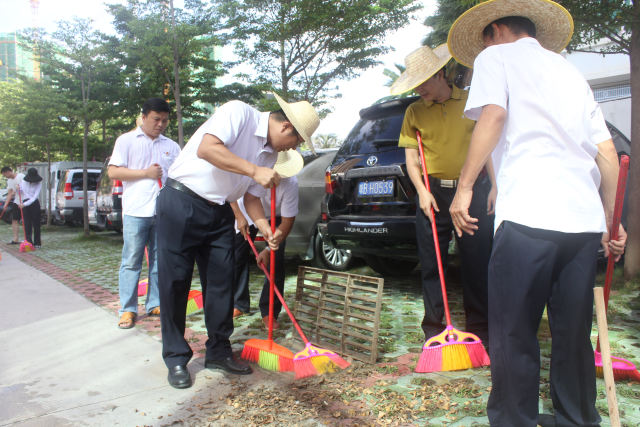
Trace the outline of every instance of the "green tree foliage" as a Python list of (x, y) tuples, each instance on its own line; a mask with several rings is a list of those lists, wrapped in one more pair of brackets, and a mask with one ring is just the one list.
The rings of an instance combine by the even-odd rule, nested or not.
[(423, 39), (423, 44), (433, 48), (443, 43), (446, 43), (449, 30), (454, 21), (463, 13), (470, 8), (481, 2), (483, 0), (437, 0), (438, 6), (435, 14), (426, 18), (423, 24), (433, 30)]
[(333, 83), (339, 79), (355, 78), (360, 72), (380, 63), (375, 58), (391, 49), (383, 44), (386, 34), (405, 25), (411, 13), (419, 8), (415, 0), (236, 0), (219, 1), (220, 12), (227, 18), (225, 27), (236, 42), (236, 52), (242, 60), (253, 65), (258, 77), (244, 76), (255, 83), (264, 84), (279, 91), (285, 99), (305, 99), (317, 105), (322, 105), (330, 93), (337, 97)]
[(321, 149), (334, 148), (338, 147), (342, 145), (343, 141), (338, 138), (336, 134), (330, 133), (332, 134), (322, 134), (316, 135), (312, 137), (312, 141), (314, 148)]

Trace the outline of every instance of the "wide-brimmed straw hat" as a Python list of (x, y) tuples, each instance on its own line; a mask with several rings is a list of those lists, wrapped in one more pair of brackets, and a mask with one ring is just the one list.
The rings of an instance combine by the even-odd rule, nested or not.
[(278, 153), (278, 157), (275, 165), (274, 166), (274, 170), (283, 178), (287, 178), (298, 174), (304, 165), (304, 161), (302, 155), (293, 149), (289, 149)]
[(27, 172), (27, 175), (22, 179), (25, 181), (31, 183), (39, 182), (42, 181), (42, 177), (39, 176), (37, 169), (33, 168), (29, 168)]
[(302, 137), (305, 142), (311, 143), (311, 136), (315, 131), (319, 125), (320, 121), (318, 114), (310, 103), (306, 101), (301, 101), (293, 103), (288, 103), (275, 93), (273, 93), (279, 105), (300, 136)]
[(543, 47), (555, 52), (561, 52), (568, 44), (572, 36), (574, 27), (571, 15), (563, 6), (550, 0), (490, 0), (479, 4), (463, 13), (453, 24), (449, 32), (447, 44), (452, 55), (456, 61), (468, 67), (473, 67), (473, 63), (476, 57), (484, 48), (482, 32), (486, 26), (498, 19), (510, 16), (518, 16), (525, 17), (532, 21), (536, 28), (536, 38)]
[(415, 50), (405, 57), (405, 70), (393, 84), (390, 89), (392, 95), (396, 95), (404, 93), (415, 88), (430, 78), (446, 65), (452, 57), (445, 43), (432, 49), (427, 46), (423, 46)]

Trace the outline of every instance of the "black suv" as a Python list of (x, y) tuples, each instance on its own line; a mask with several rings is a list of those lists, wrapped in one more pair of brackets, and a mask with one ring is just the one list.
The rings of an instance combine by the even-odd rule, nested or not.
[[(364, 258), (371, 268), (383, 275), (408, 274), (418, 263), (415, 230), (416, 192), (406, 170), (404, 148), (398, 147), (398, 140), (406, 108), (420, 97), (410, 97), (376, 104), (360, 111), (360, 119), (347, 137), (332, 163), (327, 169), (325, 177), (325, 195), (321, 208), (322, 222), (317, 226), (323, 241), (333, 243), (338, 249), (349, 249), (353, 255)], [(616, 128), (608, 123), (618, 154), (630, 154), (630, 141)], [(626, 223), (626, 212), (623, 212), (623, 223)]]
[(361, 118), (346, 139), (326, 173), (326, 194), (321, 207), (323, 220), (319, 227), (320, 234), (334, 242), (337, 247), (351, 250), (353, 254), (364, 258), (371, 268), (381, 274), (401, 274), (410, 272), (417, 265), (417, 255), (415, 233), (416, 192), (406, 170), (404, 148), (398, 148), (398, 139), (406, 108), (419, 97), (411, 97), (376, 104), (359, 112)]

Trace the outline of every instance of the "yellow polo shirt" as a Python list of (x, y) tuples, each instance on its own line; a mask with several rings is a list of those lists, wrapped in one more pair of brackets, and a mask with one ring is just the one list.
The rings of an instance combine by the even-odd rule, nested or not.
[(428, 102), (422, 99), (417, 100), (408, 107), (405, 114), (398, 145), (401, 147), (418, 149), (416, 130), (421, 132), (425, 154), (428, 174), (433, 177), (441, 179), (458, 179), (466, 158), (471, 136), (475, 122), (464, 117), (464, 110), (467, 100), (468, 92), (453, 86), (451, 98), (443, 103)]

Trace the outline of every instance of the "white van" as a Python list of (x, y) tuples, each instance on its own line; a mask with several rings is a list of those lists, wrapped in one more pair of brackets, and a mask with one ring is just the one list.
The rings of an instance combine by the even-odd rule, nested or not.
[[(73, 168), (62, 172), (61, 177), (58, 182), (56, 197), (55, 220), (70, 225), (83, 224), (83, 205), (84, 201), (83, 186), (83, 168)], [(87, 170), (88, 177), (87, 190), (89, 200), (95, 200), (95, 193), (99, 181), (101, 169), (97, 168), (92, 168)]]

